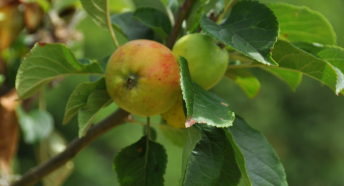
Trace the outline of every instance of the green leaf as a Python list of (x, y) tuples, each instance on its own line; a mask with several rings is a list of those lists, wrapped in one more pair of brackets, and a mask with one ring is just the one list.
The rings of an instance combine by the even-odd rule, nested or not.
[[(317, 44), (301, 43), (297, 43), (297, 46), (302, 48), (302, 49), (307, 51), (331, 64), (334, 68), (338, 74), (338, 78), (337, 82), (343, 82), (344, 80), (344, 74), (343, 76), (344, 68), (344, 49), (338, 46), (325, 46)], [(343, 89), (344, 87), (340, 87)], [(342, 93), (344, 93), (343, 90)]]
[(195, 0), (195, 1), (189, 14), (186, 20), (187, 31), (192, 32), (196, 31), (196, 30), (200, 23), (201, 18), (204, 13), (206, 5), (206, 1), (208, 0)]
[(184, 150), (183, 161), (182, 186), (195, 186), (193, 185), (202, 186), (236, 186), (239, 182), (241, 175), (240, 170), (235, 160), (235, 154), (231, 145), (226, 137), (225, 132), (221, 129), (199, 124), (194, 127), (188, 129), (189, 133), (187, 144)]
[(237, 147), (236, 152), (236, 160), (240, 167), (241, 172), (243, 173), (247, 172), (248, 177), (250, 185), (261, 186), (287, 186), (288, 184), (286, 179), (286, 175), (282, 164), (279, 159), (276, 153), (268, 142), (265, 137), (256, 130), (250, 127), (244, 120), (239, 117), (237, 117), (233, 126), (229, 128), (224, 129), (228, 138), (233, 145)]
[(292, 42), (308, 42), (313, 43), (313, 42), (325, 44), (336, 44), (336, 36), (333, 28), (329, 22), (322, 14), (318, 12), (305, 7), (296, 6), (288, 4), (279, 3), (277, 4), (269, 4), (268, 6), (272, 9), (276, 16), (278, 20), (280, 28), (280, 37), (288, 40)]
[(303, 77), (301, 72), (298, 72), (293, 70), (280, 68), (278, 67), (260, 67), (264, 70), (271, 73), (272, 74), (290, 86), (293, 91), (295, 91), (302, 81), (302, 77)]
[(183, 98), (186, 102), (187, 114), (187, 118), (186, 125), (190, 127), (191, 126), (196, 123), (203, 123), (211, 126), (222, 127), (227, 127), (231, 126), (235, 118), (234, 112), (230, 111), (226, 102), (222, 99), (213, 93), (206, 91), (196, 84), (192, 82), (188, 68), (187, 62), (185, 58), (180, 58), (179, 63), (180, 67), (181, 85), (182, 90), (183, 94)]
[(166, 14), (165, 14), (158, 10), (153, 8), (138, 8), (134, 13), (134, 17), (142, 23), (153, 30), (162, 38), (164, 38), (168, 36), (172, 29), (170, 21)]
[(276, 44), (273, 50), (273, 57), (278, 63), (280, 68), (285, 68), (298, 71), (303, 73), (319, 81), (334, 90), (337, 94), (343, 90), (344, 86), (343, 78), (343, 74), (335, 67), (326, 61), (316, 57), (315, 56), (300, 49), (285, 41), (280, 40)]
[(103, 26), (105, 27), (107, 24), (106, 17), (107, 1), (109, 0), (80, 0), (83, 7), (90, 16), (98, 25)]
[(120, 14), (116, 14), (111, 16), (111, 21), (115, 28), (115, 30), (124, 35), (130, 40), (139, 39), (152, 39), (154, 38), (153, 33), (153, 31), (136, 19), (135, 18), (132, 12), (125, 12), (127, 13)]
[(249, 98), (253, 98), (254, 97), (259, 93), (261, 85), (260, 86), (260, 82), (249, 70), (241, 69), (229, 69), (226, 73), (226, 75), (234, 81), (246, 94)]
[[(90, 126), (91, 126), (97, 117), (98, 114), (102, 112), (102, 110), (112, 102), (112, 100), (109, 96), (106, 89), (104, 79), (102, 79), (93, 83), (96, 85), (89, 85), (90, 87), (92, 86), (96, 87), (88, 94), (86, 102), (79, 108), (78, 113), (79, 137), (85, 135)], [(85, 101), (85, 99), (81, 100)], [(80, 106), (80, 101), (79, 104)]]
[(137, 9), (142, 8), (153, 8), (162, 12), (166, 14), (167, 16), (167, 10), (165, 6), (161, 1), (162, 0), (132, 0), (134, 4)]
[(278, 31), (278, 23), (272, 11), (267, 6), (255, 1), (243, 1), (236, 4), (233, 8), (230, 15), (225, 22), (219, 25), (205, 17), (202, 18), (201, 22), (201, 26), (204, 31), (211, 36), (249, 57), (261, 63), (269, 65), (276, 64), (271, 57), (270, 51), (277, 39)]
[(26, 143), (32, 144), (41, 140), (49, 136), (53, 129), (53, 119), (51, 115), (46, 111), (42, 110), (33, 110), (28, 113), (26, 113), (23, 109), (19, 107), (17, 110), (17, 113), (19, 117), (19, 123), (24, 135), (24, 139)]
[(93, 62), (93, 63), (85, 65), (79, 63), (75, 58), (71, 51), (62, 44), (41, 44), (36, 44), (29, 54), (25, 57), (20, 66), (16, 78), (16, 88), (21, 99), (29, 97), (35, 93), (44, 85), (54, 80), (55, 79), (64, 77), (69, 75), (84, 74), (102, 74), (102, 70), (98, 63)]
[(129, 146), (124, 148), (117, 156), (114, 161), (115, 170), (116, 170), (118, 177), (121, 186), (134, 186), (138, 185), (147, 186), (163, 186), (164, 183), (163, 176), (165, 172), (167, 161), (167, 155), (163, 146), (153, 141), (147, 140), (147, 137), (142, 137), (139, 141)]
[(78, 85), (74, 90), (68, 99), (65, 111), (63, 122), (65, 124), (69, 122), (78, 112), (78, 110), (86, 104), (89, 97), (92, 92), (96, 89), (104, 89), (104, 79), (103, 79), (96, 82), (85, 82)]
[(2, 85), (5, 81), (5, 76), (1, 74), (0, 75), (0, 87), (2, 87)]

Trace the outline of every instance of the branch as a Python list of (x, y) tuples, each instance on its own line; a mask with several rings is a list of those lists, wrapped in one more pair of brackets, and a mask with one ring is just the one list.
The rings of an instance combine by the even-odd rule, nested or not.
[(168, 39), (167, 47), (170, 48), (172, 48), (177, 39), (183, 22), (187, 17), (195, 1), (196, 0), (185, 0), (182, 6), (179, 11), (176, 21), (170, 36)]
[(113, 114), (101, 122), (95, 125), (89, 129), (86, 135), (80, 138), (74, 139), (67, 147), (64, 151), (59, 154), (48, 161), (38, 166), (33, 168), (23, 175), (18, 181), (14, 182), (11, 186), (25, 186), (32, 185), (36, 183), (45, 176), (57, 169), (63, 165), (71, 159), (80, 151), (87, 145), (99, 136), (111, 129), (123, 123), (129, 114), (129, 113), (121, 109), (119, 109)]

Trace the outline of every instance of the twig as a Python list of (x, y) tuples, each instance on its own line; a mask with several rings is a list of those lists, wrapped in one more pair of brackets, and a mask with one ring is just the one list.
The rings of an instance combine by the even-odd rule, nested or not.
[(114, 31), (113, 28), (110, 17), (109, 2), (109, 0), (106, 0), (106, 23), (108, 27), (110, 34), (116, 48), (120, 47), (119, 46), (119, 43)]
[(129, 114), (129, 113), (121, 109), (119, 109), (113, 114), (98, 124), (97, 124), (90, 128), (86, 135), (80, 138), (74, 139), (67, 147), (64, 151), (59, 154), (48, 161), (38, 166), (33, 168), (26, 173), (17, 181), (12, 184), (12, 186), (27, 186), (32, 185), (36, 183), (45, 176), (52, 172), (63, 165), (71, 159), (80, 151), (87, 145), (99, 136), (111, 129), (123, 123), (125, 119)]
[(177, 39), (183, 22), (187, 17), (195, 1), (196, 0), (185, 0), (182, 6), (179, 11), (175, 24), (169, 38), (168, 39), (167, 47), (172, 48)]

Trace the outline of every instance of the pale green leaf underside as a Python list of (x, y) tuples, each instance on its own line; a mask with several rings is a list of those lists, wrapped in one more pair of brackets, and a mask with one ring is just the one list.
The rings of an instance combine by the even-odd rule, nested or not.
[(184, 58), (180, 58), (181, 84), (183, 94), (183, 98), (186, 103), (187, 113), (187, 121), (186, 125), (190, 126), (196, 123), (203, 123), (211, 126), (222, 127), (227, 127), (231, 126), (235, 118), (234, 112), (230, 111), (226, 102), (214, 94), (206, 91), (196, 84), (192, 83), (187, 64), (187, 62)]
[(302, 81), (302, 77), (303, 77), (301, 72), (298, 72), (293, 70), (276, 67), (262, 67), (262, 69), (272, 74), (284, 82), (294, 91), (295, 91)]
[(97, 114), (101, 112), (101, 110), (111, 103), (112, 101), (109, 96), (106, 90), (102, 90), (96, 89), (88, 96), (86, 104), (79, 109), (78, 116), (79, 132), (79, 136), (81, 136), (85, 135), (90, 126), (91, 126), (96, 118)]
[(87, 102), (87, 100), (90, 95), (97, 87), (102, 86), (100, 81), (96, 81), (98, 82), (85, 82), (80, 84), (74, 89), (67, 102), (66, 109), (65, 107), (65, 112), (63, 122), (65, 124), (69, 122), (78, 112), (79, 109), (84, 106)]
[(340, 78), (344, 76), (339, 70), (332, 65), (326, 61), (319, 58), (300, 49), (285, 41), (280, 40), (276, 44), (272, 52), (273, 57), (278, 64), (280, 68), (284, 68), (301, 72), (317, 80), (326, 85), (336, 92), (337, 94), (343, 90), (344, 81)]
[[(297, 43), (297, 46), (308, 52), (309, 52), (327, 62), (333, 66), (338, 75), (337, 84), (343, 86), (338, 88), (343, 90), (344, 83), (340, 83), (344, 81), (344, 74), (343, 76), (344, 68), (344, 49), (338, 46), (334, 46), (328, 45), (327, 46), (315, 44), (303, 43)], [(343, 93), (344, 91), (342, 90), (341, 93)]]
[(93, 123), (100, 112), (108, 105), (112, 102), (112, 101), (107, 92), (104, 79), (101, 79), (95, 82), (89, 82), (80, 84), (73, 92), (70, 97), (67, 104), (66, 111), (64, 119), (68, 121), (70, 119), (78, 113), (79, 136), (85, 135), (88, 129)]
[(53, 80), (59, 78), (70, 75), (81, 74), (102, 74), (102, 70), (98, 63), (93, 63), (85, 65), (81, 64), (77, 61), (72, 53), (68, 48), (61, 44), (36, 44), (30, 52), (24, 59), (19, 67), (16, 79), (16, 88), (21, 99), (27, 98), (37, 92), (39, 88)]
[(288, 40), (292, 42), (305, 42), (327, 44), (336, 44), (336, 36), (333, 28), (327, 19), (323, 15), (316, 11), (310, 9), (306, 7), (295, 6), (289, 4), (279, 3), (277, 4), (269, 4), (268, 6), (272, 9), (276, 16), (278, 20), (280, 29), (280, 37)]
[(226, 44), (245, 55), (261, 63), (269, 65), (276, 64), (271, 57), (270, 51), (277, 39), (278, 33), (278, 23), (272, 11), (264, 5), (255, 1), (244, 1), (236, 4), (233, 8), (230, 15), (226, 21), (219, 25), (205, 17), (202, 18), (201, 23), (202, 30), (214, 38)]
[(107, 1), (109, 0), (80, 0), (83, 7), (90, 16), (95, 22), (101, 26), (106, 26), (106, 13)]
[[(244, 120), (239, 117), (237, 117), (232, 127), (225, 130), (228, 138), (235, 147), (236, 156), (236, 160), (240, 167), (242, 174), (244, 174), (242, 181), (243, 185), (266, 186), (287, 186), (288, 184), (286, 179), (286, 175), (282, 164), (279, 159), (276, 153), (271, 146), (264, 136), (254, 129), (249, 126)], [(247, 174), (245, 177), (245, 173)]]

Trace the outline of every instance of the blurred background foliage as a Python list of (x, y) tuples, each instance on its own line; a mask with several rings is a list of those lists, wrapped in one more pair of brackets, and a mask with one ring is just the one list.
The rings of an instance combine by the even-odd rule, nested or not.
[[(344, 116), (341, 112), (344, 108), (344, 97), (336, 96), (331, 90), (312, 79), (304, 77), (303, 81), (294, 93), (286, 84), (271, 75), (256, 68), (254, 72), (262, 83), (261, 92), (255, 98), (249, 99), (230, 79), (225, 78), (212, 90), (228, 101), (235, 112), (243, 117), (254, 127), (266, 135), (278, 153), (285, 167), (288, 177), (289, 185), (313, 186), (336, 185), (344, 185), (344, 134)], [(98, 139), (74, 158), (74, 170), (63, 185), (70, 186), (74, 185), (93, 186), (99, 186), (118, 185), (117, 178), (112, 166), (113, 158), (122, 148), (135, 142), (142, 136), (142, 125), (133, 123), (128, 123), (112, 130)], [(84, 39), (75, 45), (73, 49), (79, 57), (91, 58), (103, 61), (114, 49), (107, 31), (97, 26), (86, 16), (79, 24), (77, 28), (83, 35)], [(46, 96), (48, 111), (52, 113), (54, 117), (55, 129), (69, 141), (76, 137), (78, 132), (76, 119), (67, 125), (61, 125), (67, 99), (71, 92), (78, 83), (87, 79), (81, 77), (66, 79), (55, 85), (54, 89), (48, 91)], [(324, 14), (332, 24), (337, 34), (338, 44), (344, 48), (344, 24), (342, 19), (344, 15), (344, 0), (265, 0), (261, 2), (285, 2), (300, 5), (307, 6)], [(158, 133), (157, 141), (164, 145), (168, 154), (168, 164), (165, 179), (166, 186), (175, 186), (179, 183), (182, 149), (171, 142), (163, 135), (159, 126), (159, 120), (155, 119), (153, 125)], [(39, 144), (33, 145), (26, 144), (21, 140), (15, 168), (18, 173), (23, 173), (38, 163), (38, 148)], [(129, 0), (112, 0), (113, 11), (118, 12), (129, 10), (133, 7)], [(60, 0), (60, 8), (77, 2), (76, 0)]]

